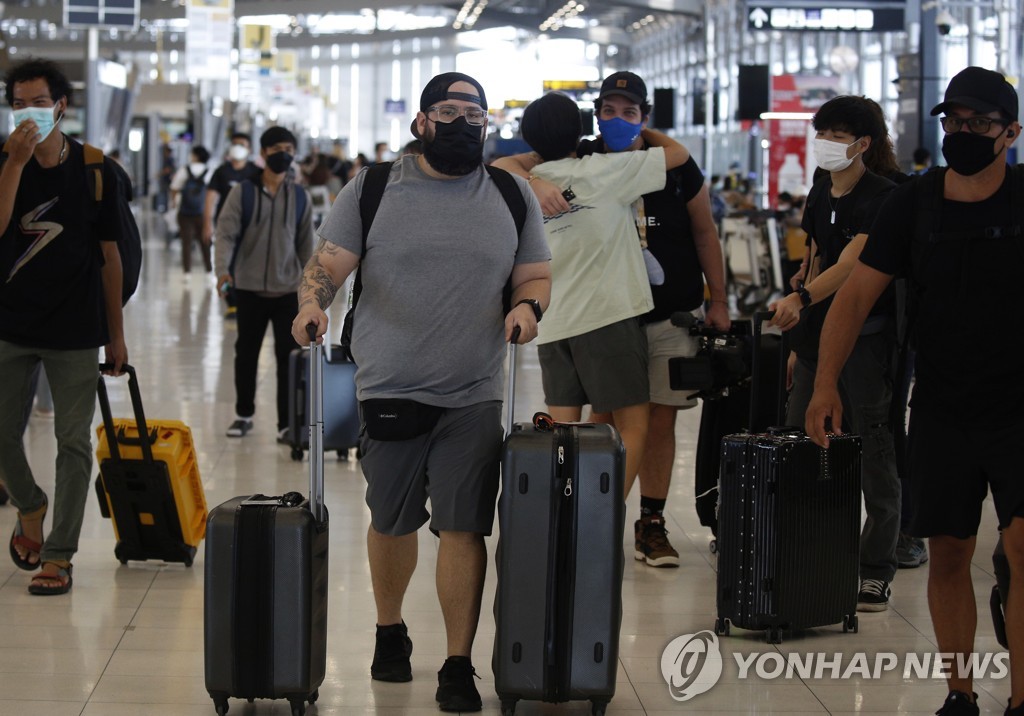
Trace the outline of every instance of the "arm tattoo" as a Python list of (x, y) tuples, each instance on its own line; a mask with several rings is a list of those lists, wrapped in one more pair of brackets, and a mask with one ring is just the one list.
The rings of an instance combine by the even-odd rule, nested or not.
[[(312, 299), (316, 300), (322, 310), (326, 310), (333, 301), (338, 289), (329, 273), (319, 260), (319, 251), (311, 257), (303, 274), (300, 289), (300, 295), (304, 297), (301, 303), (305, 304)], [(322, 244), (320, 250), (326, 249)]]

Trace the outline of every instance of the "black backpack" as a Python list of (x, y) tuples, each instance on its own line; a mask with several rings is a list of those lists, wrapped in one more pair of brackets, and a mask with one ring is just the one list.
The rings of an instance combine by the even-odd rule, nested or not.
[[(362, 241), (360, 258), (365, 256), (367, 239), (385, 190), (393, 162), (381, 162), (367, 168), (359, 202), (362, 227)], [(518, 236), (520, 236), (526, 221), (527, 207), (519, 188), (512, 175), (507, 171), (485, 164), (484, 167), (498, 188), (510, 211), (514, 220)], [(361, 268), (357, 266), (349, 309), (345, 316), (341, 336), (339, 343), (345, 356), (352, 361), (351, 346), (354, 312), (362, 288)], [(503, 290), (503, 309), (506, 314), (511, 310), (512, 287), (510, 276)]]
[(184, 167), (187, 177), (181, 192), (181, 199), (178, 212), (183, 216), (195, 217), (203, 215), (205, 206), (206, 185), (203, 181), (203, 176), (194, 176), (189, 167)]

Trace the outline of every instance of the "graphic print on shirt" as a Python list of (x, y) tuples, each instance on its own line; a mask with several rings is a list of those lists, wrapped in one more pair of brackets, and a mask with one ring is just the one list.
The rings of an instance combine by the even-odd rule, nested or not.
[(9, 283), (17, 272), (44, 248), (61, 234), (64, 227), (58, 223), (39, 220), (59, 201), (59, 197), (55, 197), (27, 213), (20, 219), (20, 230), (25, 236), (36, 236), (26, 250), (14, 264), (6, 280)]

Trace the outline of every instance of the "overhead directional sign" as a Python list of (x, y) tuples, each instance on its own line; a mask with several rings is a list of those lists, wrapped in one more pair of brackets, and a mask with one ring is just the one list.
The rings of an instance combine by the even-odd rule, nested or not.
[(776, 2), (771, 5), (748, 5), (748, 27), (757, 30), (827, 31), (901, 31), (905, 29), (905, 13), (903, 8), (884, 7), (779, 7)]
[(137, 29), (139, 22), (139, 0), (65, 0), (63, 8), (63, 23), (65, 27), (74, 28), (114, 28), (132, 30)]

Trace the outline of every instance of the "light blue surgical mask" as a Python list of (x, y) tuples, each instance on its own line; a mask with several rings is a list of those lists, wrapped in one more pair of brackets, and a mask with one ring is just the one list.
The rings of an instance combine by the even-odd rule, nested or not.
[(12, 111), (14, 123), (16, 127), (22, 122), (27, 119), (32, 119), (38, 127), (41, 137), (40, 142), (46, 139), (63, 115), (55, 119), (53, 107), (26, 107)]
[(601, 135), (607, 148), (613, 151), (625, 151), (639, 137), (642, 129), (642, 123), (633, 124), (620, 117), (609, 119), (599, 119), (598, 124)]

